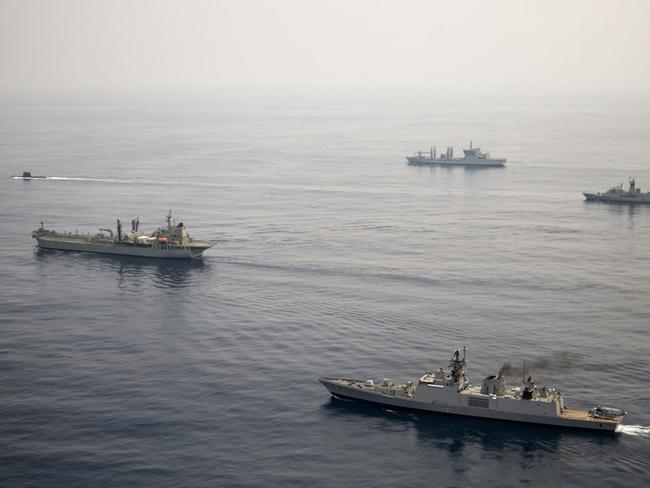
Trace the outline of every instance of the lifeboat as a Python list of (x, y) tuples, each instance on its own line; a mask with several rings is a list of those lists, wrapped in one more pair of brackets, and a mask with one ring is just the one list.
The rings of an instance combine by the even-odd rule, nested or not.
[(159, 237), (158, 242), (160, 244), (168, 244), (168, 242), (169, 242), (167, 237)]

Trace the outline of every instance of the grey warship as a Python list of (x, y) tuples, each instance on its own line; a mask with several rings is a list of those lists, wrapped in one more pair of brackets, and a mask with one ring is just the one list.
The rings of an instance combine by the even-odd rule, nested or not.
[(145, 234), (139, 230), (139, 215), (131, 220), (131, 232), (123, 232), (121, 220), (117, 220), (116, 234), (110, 228), (101, 228), (97, 234), (90, 234), (74, 232), (61, 232), (45, 229), (41, 221), (41, 227), (32, 233), (32, 237), (36, 239), (40, 248), (44, 249), (95, 253), (166, 259), (196, 259), (201, 258), (204, 252), (211, 247), (211, 243), (195, 240), (190, 236), (182, 222), (177, 223), (173, 220), (171, 210), (166, 218), (166, 226), (160, 228), (150, 234)]
[(627, 191), (623, 189), (623, 186), (622, 182), (619, 186), (611, 188), (605, 192), (589, 193), (583, 193), (587, 201), (593, 201), (611, 203), (636, 204), (650, 204), (650, 192), (641, 192), (640, 188), (636, 188), (636, 183), (634, 178), (630, 178), (629, 183), (629, 187)]
[(530, 375), (523, 383), (523, 387), (508, 388), (504, 377), (497, 375), (486, 376), (481, 385), (471, 385), (465, 374), (466, 358), (466, 347), (454, 351), (447, 370), (440, 369), (423, 374), (415, 385), (412, 381), (402, 384), (397, 384), (388, 379), (381, 381), (329, 377), (318, 379), (334, 397), (364, 401), (393, 407), (466, 416), (606, 431), (617, 431), (626, 412), (616, 408), (598, 406), (588, 410), (570, 408), (565, 405), (563, 394), (552, 387), (538, 387)]
[(470, 148), (463, 150), (464, 155), (462, 158), (454, 157), (453, 147), (447, 147), (446, 152), (438, 155), (435, 146), (431, 146), (430, 151), (418, 151), (415, 155), (406, 158), (409, 165), (431, 165), (454, 166), (491, 167), (501, 167), (505, 165), (507, 159), (500, 159), (490, 158), (490, 154), (482, 152), (480, 148), (476, 147), (470, 141)]

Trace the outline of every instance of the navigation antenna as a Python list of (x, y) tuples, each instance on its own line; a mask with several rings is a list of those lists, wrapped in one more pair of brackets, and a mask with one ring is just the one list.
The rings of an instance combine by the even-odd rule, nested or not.
[(523, 361), (522, 376), (522, 381), (526, 381), (527, 375), (527, 367), (526, 360)]

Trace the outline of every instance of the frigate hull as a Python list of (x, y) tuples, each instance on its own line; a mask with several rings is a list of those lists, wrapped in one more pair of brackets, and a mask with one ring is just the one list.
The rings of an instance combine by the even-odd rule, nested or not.
[(591, 201), (609, 203), (632, 204), (650, 204), (650, 198), (646, 198), (640, 197), (629, 196), (609, 195), (603, 194), (583, 193), (587, 201)]
[[(359, 386), (360, 382), (354, 386), (347, 386), (340, 383), (341, 378), (322, 378), (318, 380), (337, 398), (348, 399), (398, 408), (428, 412), (475, 417), (489, 419), (539, 424), (570, 428), (578, 428), (613, 432), (617, 431), (621, 419), (614, 420), (606, 419), (596, 419), (589, 416), (587, 411), (565, 408), (559, 416), (529, 414), (510, 411), (501, 411), (496, 408), (491, 408), (490, 401), (483, 404), (488, 406), (467, 406), (451, 404), (434, 400), (430, 402), (422, 402), (414, 399), (388, 393), (379, 393)], [(460, 404), (462, 396), (458, 393), (458, 399)]]

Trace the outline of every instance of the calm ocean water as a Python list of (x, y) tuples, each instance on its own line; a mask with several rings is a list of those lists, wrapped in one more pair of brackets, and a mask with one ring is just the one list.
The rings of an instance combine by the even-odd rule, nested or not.
[[(602, 190), (636, 176), (641, 189), (650, 189), (650, 109), (646, 101), (532, 100), (303, 99), (171, 100), (108, 99), (45, 100), (5, 97), (0, 112), (0, 277), (0, 485), (65, 487), (352, 486), (641, 486), (650, 482), (650, 343), (650, 208), (584, 203), (581, 191)], [(331, 399), (316, 377), (333, 374), (406, 380), (446, 363), (454, 347), (468, 346), (470, 377), (476, 382), (502, 365), (564, 350), (581, 356), (574, 370), (537, 377), (564, 390), (569, 405), (616, 405), (628, 411), (626, 432), (610, 435), (455, 417), (409, 413)], [(91, 232), (140, 213), (144, 231), (159, 226), (170, 207), (194, 236), (220, 241), (199, 263), (177, 263), (37, 250), (29, 234), (43, 220), (48, 228)], [(474, 144), (509, 160), (506, 168), (476, 170), (408, 167), (403, 157), (429, 145), (465, 147), (473, 137)], [(7, 178), (24, 170), (60, 179), (25, 182)]]

